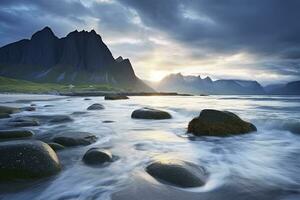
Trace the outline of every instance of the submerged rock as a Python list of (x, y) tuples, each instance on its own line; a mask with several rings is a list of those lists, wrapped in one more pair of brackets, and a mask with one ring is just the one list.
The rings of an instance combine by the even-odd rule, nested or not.
[(4, 106), (0, 106), (0, 119), (4, 118), (8, 118), (11, 116), (9, 115), (15, 113), (20, 112), (20, 109), (18, 108)]
[(252, 124), (243, 120), (233, 113), (226, 111), (222, 111), (206, 109), (207, 110), (202, 110), (202, 111), (199, 116), (190, 121), (188, 127), (188, 132), (193, 134), (197, 136), (226, 136), (231, 135), (242, 134), (252, 132), (257, 130), (255, 126)]
[(55, 152), (50, 148), (47, 144), (40, 141), (26, 140), (16, 140), (18, 141), (0, 142), (0, 179), (4, 180), (11, 179), (20, 179), (37, 178), (49, 176), (55, 174), (61, 170), (60, 163)]
[(68, 132), (66, 133), (62, 133), (53, 137), (52, 141), (56, 143), (60, 144), (64, 146), (74, 146), (85, 145), (89, 145), (95, 142), (96, 142), (97, 138), (95, 135), (87, 132)]
[(72, 122), (73, 120), (70, 116), (64, 115), (55, 115), (57, 116), (52, 116), (49, 120), (50, 123), (59, 123)]
[(84, 98), (84, 100), (92, 100), (89, 98)]
[(112, 161), (112, 157), (111, 153), (105, 150), (101, 150), (100, 148), (92, 148), (88, 150), (83, 157), (83, 162), (89, 165), (100, 165), (106, 162), (110, 162)]
[(0, 130), (0, 139), (11, 139), (15, 138), (15, 139), (19, 138), (30, 137), (34, 135), (35, 134), (31, 131), (29, 130)]
[(96, 103), (94, 104), (93, 104), (86, 109), (89, 110), (100, 110), (104, 109), (104, 106), (102, 104)]
[(9, 126), (18, 127), (36, 126), (39, 126), (39, 121), (37, 119), (29, 117), (18, 117), (11, 119), (9, 122)]
[(198, 187), (203, 186), (206, 182), (208, 175), (205, 171), (204, 168), (198, 166), (192, 163), (186, 162), (179, 160), (165, 160), (161, 161), (156, 161), (146, 167), (146, 171), (152, 176), (162, 183), (166, 183), (175, 186), (185, 188), (194, 187)]
[(165, 119), (170, 119), (171, 117), (171, 116), (168, 112), (160, 110), (149, 108), (145, 107), (145, 108), (138, 109), (132, 112), (131, 118), (140, 119), (158, 119), (156, 120)]
[(66, 148), (62, 145), (54, 142), (49, 142), (51, 143), (46, 143), (55, 151), (57, 151), (65, 149)]
[(105, 123), (114, 123), (116, 121), (108, 120), (105, 120), (101, 122)]
[(106, 100), (121, 100), (128, 99), (130, 98), (124, 95), (119, 95), (115, 94), (117, 95), (108, 95), (103, 98)]
[(27, 111), (34, 111), (37, 109), (35, 107), (29, 106), (28, 107), (24, 107), (20, 110)]

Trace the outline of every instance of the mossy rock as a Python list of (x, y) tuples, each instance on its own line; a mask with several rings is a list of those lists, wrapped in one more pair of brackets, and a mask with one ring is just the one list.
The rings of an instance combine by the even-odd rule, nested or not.
[(28, 130), (0, 130), (0, 139), (14, 139), (27, 137), (31, 137), (35, 134), (32, 131)]
[(156, 109), (144, 107), (140, 109), (134, 110), (131, 116), (131, 118), (140, 119), (153, 119), (157, 120), (166, 119), (170, 119), (172, 117), (168, 112)]
[(255, 131), (257, 130), (255, 126), (252, 124), (243, 120), (233, 113), (226, 111), (222, 111), (206, 109), (200, 113), (199, 117), (194, 118), (193, 120), (189, 122), (188, 128), (188, 132), (193, 134), (197, 136), (225, 136), (243, 134)]
[(148, 166), (146, 168), (147, 173), (149, 173), (149, 174), (160, 182), (179, 187), (185, 188), (196, 187), (204, 186), (208, 177), (208, 174), (203, 167), (198, 166), (192, 163), (184, 161), (173, 159), (175, 160), (159, 160), (152, 163)]
[(55, 152), (51, 149), (49, 145), (40, 141), (30, 140), (19, 140), (15, 141), (1, 142), (0, 145), (0, 180), (25, 179), (40, 178), (50, 176), (55, 174), (59, 172), (61, 168), (60, 163)]

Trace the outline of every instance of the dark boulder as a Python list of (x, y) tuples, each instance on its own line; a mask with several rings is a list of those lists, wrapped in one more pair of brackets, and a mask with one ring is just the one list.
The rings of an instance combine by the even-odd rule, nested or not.
[(202, 111), (199, 116), (190, 121), (188, 127), (188, 132), (193, 134), (197, 136), (226, 136), (239, 134), (243, 134), (255, 131), (257, 130), (255, 126), (252, 124), (243, 120), (233, 113), (227, 111), (223, 111), (213, 110), (205, 109), (207, 110), (202, 110)]
[(24, 179), (37, 178), (49, 176), (55, 174), (60, 171), (61, 167), (58, 159), (56, 154), (47, 144), (40, 141), (28, 140), (16, 140), (18, 141), (0, 142), (0, 179), (4, 180), (17, 179)]
[(98, 103), (94, 103), (96, 104), (93, 104), (86, 109), (88, 110), (100, 110), (104, 109), (104, 106)]
[(57, 151), (65, 149), (66, 148), (62, 145), (54, 142), (49, 142), (51, 143), (46, 143), (55, 151)]
[(128, 99), (130, 98), (124, 95), (108, 95), (103, 98), (106, 100), (123, 100)]
[(18, 117), (11, 119), (9, 122), (9, 126), (18, 127), (22, 127), (35, 126), (39, 126), (39, 121), (37, 119), (29, 117)]
[(49, 120), (50, 123), (61, 123), (72, 122), (73, 120), (70, 116), (64, 115), (55, 115), (57, 116), (52, 116)]
[(85, 145), (89, 145), (97, 141), (97, 137), (93, 134), (85, 132), (67, 132), (65, 133), (61, 133), (53, 137), (52, 141), (56, 143), (60, 144), (64, 146), (74, 146)]
[(203, 186), (206, 182), (208, 175), (206, 171), (205, 171), (203, 167), (200, 167), (192, 163), (186, 162), (179, 160), (165, 160), (161, 161), (158, 161), (154, 162), (145, 168), (148, 173), (159, 181), (163, 183), (169, 184), (175, 186), (185, 188), (194, 187), (198, 187)]
[(28, 130), (0, 130), (0, 139), (10, 139), (17, 138), (15, 139), (19, 138), (30, 137), (34, 135), (34, 133), (32, 131)]
[(171, 117), (171, 116), (168, 112), (164, 111), (145, 107), (145, 108), (138, 109), (132, 112), (131, 118), (140, 119), (158, 119), (156, 120), (165, 119), (170, 119)]
[(18, 108), (4, 106), (0, 106), (0, 119), (4, 118), (8, 118), (11, 116), (9, 115), (15, 113), (20, 112), (20, 109)]
[(106, 162), (110, 162), (112, 161), (112, 157), (111, 153), (105, 150), (102, 150), (98, 148), (92, 148), (88, 150), (83, 157), (83, 162), (89, 165), (100, 165), (105, 163)]
[(29, 106), (28, 107), (24, 107), (20, 109), (23, 111), (34, 111), (37, 109), (35, 107)]

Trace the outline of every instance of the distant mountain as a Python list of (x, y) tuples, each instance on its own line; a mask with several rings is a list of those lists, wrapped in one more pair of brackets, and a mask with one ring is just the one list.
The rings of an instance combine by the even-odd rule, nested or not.
[(300, 81), (295, 81), (284, 84), (270, 85), (265, 87), (268, 94), (288, 95), (300, 95)]
[(59, 38), (55, 35), (49, 27), (45, 28), (33, 34), (31, 39), (24, 39), (14, 43), (9, 44), (0, 48), (0, 75), (8, 77), (40, 82), (69, 83), (100, 83), (123, 87), (129, 90), (148, 92), (153, 90), (136, 76), (129, 60), (121, 57), (114, 59), (112, 54), (99, 35), (93, 30), (89, 32), (85, 31), (74, 31), (70, 33), (65, 37)]
[(207, 77), (203, 79), (199, 76), (184, 76), (179, 73), (177, 74), (171, 74), (167, 76), (156, 85), (155, 89), (162, 92), (177, 92), (181, 93), (202, 94), (266, 94), (263, 88), (257, 81), (239, 80), (222, 80), (212, 81), (210, 77)]

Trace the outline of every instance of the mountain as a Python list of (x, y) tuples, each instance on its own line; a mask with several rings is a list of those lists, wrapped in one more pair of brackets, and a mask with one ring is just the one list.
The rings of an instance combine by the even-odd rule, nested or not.
[(199, 76), (184, 76), (180, 73), (176, 74), (171, 74), (167, 76), (158, 83), (155, 87), (158, 91), (165, 92), (173, 92), (197, 94), (266, 94), (263, 88), (257, 81), (239, 80), (221, 80), (213, 81), (209, 76), (203, 79)]
[(266, 86), (266, 90), (268, 94), (286, 95), (300, 95), (300, 81), (294, 81), (286, 84), (282, 84), (272, 85)]
[(89, 32), (83, 30), (79, 32), (77, 30), (70, 33), (65, 37), (59, 38), (55, 35), (49, 27), (45, 28), (33, 34), (31, 39), (24, 39), (7, 45), (0, 48), (0, 75), (8, 77), (21, 79), (38, 82), (67, 83), (99, 83), (108, 84), (124, 88), (128, 90), (149, 92), (154, 90), (136, 76), (129, 60), (121, 57), (114, 59), (111, 52), (102, 40), (101, 36), (93, 30)]

